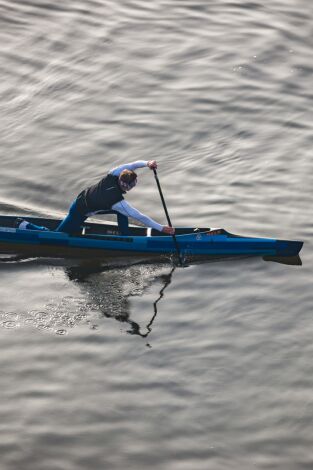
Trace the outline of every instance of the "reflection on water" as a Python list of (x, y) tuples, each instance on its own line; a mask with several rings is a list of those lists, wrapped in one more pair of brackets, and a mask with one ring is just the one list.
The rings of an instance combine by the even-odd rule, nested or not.
[[(78, 284), (86, 300), (88, 306), (93, 310), (100, 312), (107, 318), (113, 318), (122, 323), (126, 323), (131, 327), (127, 332), (133, 335), (138, 335), (144, 338), (148, 336), (151, 332), (153, 323), (157, 315), (157, 304), (163, 298), (166, 287), (171, 283), (173, 274), (176, 268), (162, 265), (138, 265), (127, 268), (115, 267), (105, 267), (95, 264), (83, 264), (65, 268), (65, 272), (70, 280)], [(153, 314), (145, 326), (141, 327), (136, 321), (132, 320), (131, 316), (130, 299), (135, 296), (143, 296), (147, 290), (157, 283), (162, 285), (157, 297), (153, 303), (152, 310)]]
[(265, 261), (269, 261), (278, 263), (286, 265), (295, 266), (302, 266), (302, 261), (299, 255), (295, 256), (289, 257), (281, 257), (267, 256), (263, 257), (264, 262)]
[(147, 331), (145, 334), (141, 334), (142, 337), (147, 337), (148, 335), (152, 330), (152, 325), (157, 315), (157, 305), (159, 301), (163, 298), (164, 294), (164, 292), (167, 287), (172, 281), (172, 275), (174, 271), (177, 268), (173, 267), (170, 272), (166, 275), (162, 275), (162, 280), (164, 283), (162, 288), (159, 292), (159, 297), (155, 300), (154, 304), (153, 302), (154, 313), (149, 323), (146, 327)]
[[(23, 310), (23, 306), (15, 299), (10, 299), (9, 307), (0, 312), (0, 323), (3, 327), (12, 329), (27, 326), (60, 335), (67, 334), (69, 330), (83, 324), (87, 324), (92, 330), (97, 330), (99, 322), (106, 318), (111, 318), (127, 326), (127, 333), (145, 338), (150, 334), (158, 312), (158, 304), (164, 296), (166, 288), (171, 284), (174, 271), (179, 268), (173, 264), (137, 261), (109, 260), (105, 263), (100, 261), (28, 258), (17, 255), (1, 255), (0, 262), (0, 270), (12, 272), (13, 280), (15, 279), (15, 271), (19, 269), (19, 278), (23, 280), (20, 287), (36, 304), (36, 308)], [(285, 258), (266, 257), (265, 260), (290, 265), (301, 266), (301, 257)], [(40, 294), (40, 286), (47, 275), (46, 290), (52, 290), (50, 296), (44, 296), (45, 303), (37, 299)], [(226, 262), (225, 258), (221, 259), (197, 261), (197, 264)], [(144, 308), (132, 305), (136, 297), (141, 299), (139, 304), (145, 304)], [(232, 264), (238, 262), (238, 258), (232, 258), (227, 261)], [(29, 282), (32, 282), (32, 290), (29, 290)], [(10, 274), (6, 282), (10, 283)], [(30, 301), (25, 299), (26, 305)]]
[[(15, 298), (9, 300), (0, 315), (0, 323), (4, 328), (34, 327), (41, 330), (58, 334), (66, 334), (70, 329), (86, 323), (91, 329), (98, 330), (98, 324), (104, 317), (114, 319), (119, 322), (127, 325), (129, 334), (138, 335), (144, 338), (152, 331), (152, 325), (157, 315), (157, 305), (164, 295), (165, 288), (171, 283), (175, 266), (164, 264), (137, 263), (133, 264), (108, 264), (104, 265), (100, 262), (81, 260), (74, 263), (64, 260), (44, 260), (37, 258), (28, 259), (15, 256), (7, 257), (3, 256), (0, 263), (0, 269), (9, 270), (14, 281), (16, 269), (19, 269), (20, 288), (25, 294), (25, 299)], [(130, 302), (136, 297), (144, 297), (147, 292), (145, 312), (138, 308), (134, 309)], [(24, 310), (24, 305), (30, 301), (26, 296), (30, 296), (36, 308)], [(45, 283), (46, 276), (46, 291), (50, 290), (50, 295), (41, 294), (40, 285)], [(140, 314), (142, 321), (135, 321), (131, 316)], [(10, 273), (5, 281), (10, 283)], [(159, 283), (159, 290), (154, 293)], [(31, 282), (32, 290), (28, 289)]]

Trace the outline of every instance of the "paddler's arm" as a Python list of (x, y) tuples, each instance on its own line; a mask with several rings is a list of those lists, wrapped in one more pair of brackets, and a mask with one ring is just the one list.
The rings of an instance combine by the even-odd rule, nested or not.
[(126, 169), (128, 170), (132, 170), (133, 171), (139, 168), (148, 167), (151, 169), (155, 168), (156, 169), (157, 168), (157, 164), (155, 160), (149, 161), (140, 160), (134, 162), (122, 165), (119, 166), (110, 170), (109, 173), (115, 176), (119, 176), (122, 171)]
[(171, 235), (175, 233), (175, 229), (171, 227), (161, 225), (149, 217), (139, 211), (132, 206), (124, 200), (112, 205), (112, 209), (117, 211), (122, 214), (128, 217), (131, 217), (136, 220), (140, 222), (146, 226)]

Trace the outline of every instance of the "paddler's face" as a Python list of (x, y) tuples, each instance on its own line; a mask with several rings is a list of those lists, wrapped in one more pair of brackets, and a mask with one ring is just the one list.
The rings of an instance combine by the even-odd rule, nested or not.
[(122, 181), (122, 179), (119, 179), (119, 184), (122, 190), (127, 192), (134, 188), (136, 186), (137, 182), (137, 177), (135, 180), (130, 183), (125, 183), (127, 182)]

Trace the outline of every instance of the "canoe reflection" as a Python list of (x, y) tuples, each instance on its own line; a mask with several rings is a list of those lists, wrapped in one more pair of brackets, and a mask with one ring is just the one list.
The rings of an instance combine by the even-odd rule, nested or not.
[(291, 257), (281, 257), (267, 256), (263, 257), (264, 262), (265, 261), (269, 261), (292, 266), (302, 266), (302, 261), (299, 255)]
[[(114, 266), (103, 266), (95, 264), (81, 264), (77, 266), (66, 267), (65, 271), (69, 279), (78, 284), (85, 298), (90, 309), (99, 313), (108, 318), (113, 318), (122, 323), (128, 324), (130, 328), (126, 331), (130, 334), (137, 335), (145, 338), (151, 333), (153, 324), (157, 315), (157, 305), (163, 297), (165, 290), (171, 282), (173, 273), (177, 267), (170, 267), (167, 265), (150, 265), (140, 264), (126, 267)], [(151, 313), (143, 327), (131, 318), (131, 299), (134, 297), (141, 297), (154, 285), (159, 283), (162, 286), (151, 306)]]

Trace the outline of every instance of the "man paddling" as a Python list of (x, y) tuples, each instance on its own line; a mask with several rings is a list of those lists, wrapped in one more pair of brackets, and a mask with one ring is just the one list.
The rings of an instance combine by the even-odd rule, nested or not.
[[(165, 226), (161, 225), (149, 217), (140, 212), (124, 200), (124, 195), (137, 185), (137, 175), (134, 170), (140, 168), (147, 167), (152, 170), (157, 168), (157, 162), (153, 160), (151, 161), (137, 161), (119, 166), (110, 170), (108, 174), (95, 184), (82, 191), (73, 202), (69, 210), (68, 214), (56, 229), (57, 231), (64, 232), (71, 234), (79, 232), (84, 221), (91, 216), (106, 211), (116, 211), (118, 215), (119, 229), (126, 234), (129, 216), (147, 226), (167, 234), (172, 235), (175, 233), (175, 229), (169, 226)], [(17, 227), (21, 229), (26, 229), (45, 230), (45, 227), (39, 227), (25, 221), (21, 221)]]

